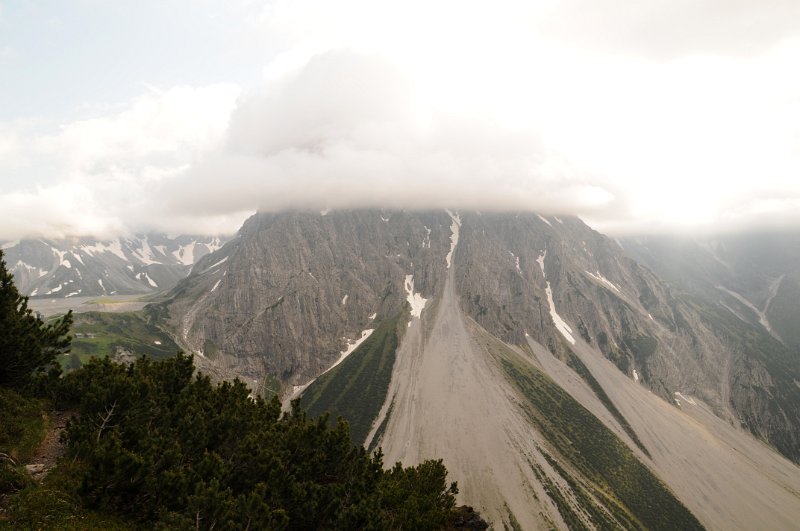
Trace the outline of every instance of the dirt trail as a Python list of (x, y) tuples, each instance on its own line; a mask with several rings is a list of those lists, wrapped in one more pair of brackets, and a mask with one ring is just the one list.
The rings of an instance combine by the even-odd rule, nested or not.
[(535, 499), (547, 499), (532, 474), (528, 461), (543, 461), (534, 444), (536, 435), (514, 406), (513, 393), (485, 352), (471, 337), (458, 306), (451, 267), (448, 274), (442, 298), (437, 306), (430, 336), (426, 342), (423, 320), (413, 319), (398, 351), (396, 364), (383, 414), (394, 399), (393, 411), (388, 422), (382, 444), (387, 465), (399, 461), (409, 466), (428, 458), (441, 457), (450, 472), (449, 478), (458, 482), (461, 502), (474, 506), (499, 529), (508, 519), (506, 505), (525, 529), (543, 528), (545, 523), (539, 514), (542, 510), (557, 522), (559, 517)]
[[(686, 506), (710, 529), (796, 529), (800, 518), (800, 468), (745, 432), (730, 425), (716, 416), (695, 396), (695, 406), (682, 400), (680, 408), (668, 403), (625, 375), (588, 345), (579, 340), (573, 349), (591, 372), (652, 454), (653, 459), (642, 458), (670, 487)], [(594, 413), (602, 407), (596, 397), (581, 391), (582, 384), (570, 370), (558, 370), (559, 364), (545, 348), (529, 340), (534, 351), (551, 377)], [(605, 415), (596, 415), (619, 433), (619, 427)]]
[(74, 411), (54, 411), (49, 414), (46, 433), (42, 442), (36, 449), (26, 465), (26, 469), (36, 481), (43, 479), (56, 464), (57, 460), (63, 455), (66, 450), (66, 446), (61, 442), (60, 437), (66, 427), (67, 422), (76, 414)]

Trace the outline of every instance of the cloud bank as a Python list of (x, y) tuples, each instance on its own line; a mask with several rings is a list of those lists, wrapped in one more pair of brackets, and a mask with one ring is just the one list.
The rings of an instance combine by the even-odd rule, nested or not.
[(55, 127), (24, 121), (0, 124), (0, 239), (163, 230), (171, 232), (232, 232), (253, 210), (320, 209), (361, 207), (520, 210), (577, 214), (599, 229), (610, 232), (718, 231), (800, 227), (800, 75), (800, 33), (795, 2), (690, 1), (580, 3), (571, 1), (534, 3), (500, 2), (489, 11), (477, 4), (408, 2), (401, 6), (355, 1), (335, 3), (303, 0), (264, 3), (242, 22), (244, 31), (277, 51), (263, 66), (262, 82), (242, 88), (236, 83), (152, 89), (127, 105)]

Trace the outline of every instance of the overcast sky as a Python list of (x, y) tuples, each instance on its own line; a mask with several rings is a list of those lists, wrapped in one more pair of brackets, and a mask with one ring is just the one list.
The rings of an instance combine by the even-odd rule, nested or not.
[(0, 0), (0, 241), (33, 236), (112, 235), (153, 230), (199, 233), (231, 233), (256, 209), (380, 207), (521, 210), (577, 214), (599, 230), (611, 233), (731, 231), (758, 228), (800, 228), (800, 2), (796, 0), (552, 0), (537, 1), (219, 0)]

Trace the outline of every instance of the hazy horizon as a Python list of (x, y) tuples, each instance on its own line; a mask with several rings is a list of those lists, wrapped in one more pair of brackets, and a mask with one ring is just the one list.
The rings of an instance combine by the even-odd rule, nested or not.
[(789, 1), (661, 0), (647, 3), (599, 1), (588, 6), (573, 0), (482, 4), (462, 2), (270, 1), (148, 1), (126, 4), (79, 0), (31, 3), (0, 0), (0, 147), (0, 242), (26, 237), (99, 236), (151, 232), (231, 235), (255, 210), (374, 208), (505, 210), (575, 215), (605, 234), (701, 234), (800, 230), (800, 5)]

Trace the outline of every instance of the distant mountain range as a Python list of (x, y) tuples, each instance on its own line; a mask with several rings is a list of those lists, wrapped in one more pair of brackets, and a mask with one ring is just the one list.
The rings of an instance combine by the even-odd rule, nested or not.
[(171, 289), (181, 279), (187, 275), (196, 261), (221, 247), (228, 238), (184, 235), (173, 237), (162, 234), (150, 234), (102, 241), (91, 238), (80, 238), (53, 240), (31, 239), (4, 243), (2, 247), (7, 265), (19, 290), (32, 297), (49, 298), (134, 294), (144, 294)]

